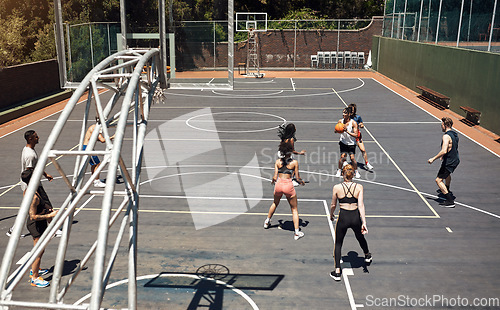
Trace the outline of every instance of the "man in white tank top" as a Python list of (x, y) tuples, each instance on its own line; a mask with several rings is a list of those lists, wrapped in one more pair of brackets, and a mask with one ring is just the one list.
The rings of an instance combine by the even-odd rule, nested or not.
[(350, 118), (351, 112), (349, 106), (343, 110), (343, 119), (338, 121), (344, 124), (344, 132), (340, 133), (340, 138), (339, 142), (340, 150), (340, 158), (338, 164), (338, 169), (335, 177), (341, 177), (341, 170), (347, 159), (347, 155), (349, 155), (352, 165), (355, 171), (355, 177), (360, 179), (360, 175), (357, 169), (357, 163), (355, 159), (356, 142), (356, 138), (358, 134), (358, 126), (356, 122)]

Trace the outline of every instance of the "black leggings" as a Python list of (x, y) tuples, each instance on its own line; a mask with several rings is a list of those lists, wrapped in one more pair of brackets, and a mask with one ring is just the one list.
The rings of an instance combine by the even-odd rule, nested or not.
[(361, 220), (360, 216), (359, 209), (351, 210), (347, 210), (340, 208), (340, 210), (335, 230), (335, 241), (334, 252), (335, 268), (340, 268), (341, 252), (343, 241), (349, 227), (354, 231), (356, 239), (357, 239), (364, 253), (365, 254), (369, 253), (368, 245), (366, 240), (361, 230)]

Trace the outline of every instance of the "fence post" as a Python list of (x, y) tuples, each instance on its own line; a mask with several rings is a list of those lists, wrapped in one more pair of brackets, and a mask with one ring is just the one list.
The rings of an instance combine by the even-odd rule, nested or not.
[(294, 71), (296, 70), (296, 66), (297, 48), (297, 22), (295, 19), (294, 24), (294, 50), (293, 67)]
[(488, 48), (488, 52), (492, 51), (491, 50), (491, 44), (493, 32), (494, 25), (495, 19), (496, 10), (497, 4), (497, 0), (495, 0), (494, 5), (493, 11), (491, 24), (490, 31), (489, 41)]

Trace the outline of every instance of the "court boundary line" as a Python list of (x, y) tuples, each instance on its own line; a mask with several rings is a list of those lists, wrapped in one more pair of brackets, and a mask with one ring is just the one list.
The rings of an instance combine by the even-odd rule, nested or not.
[[(364, 129), (366, 130), (366, 131), (372, 138), (379, 147), (386, 155), (403, 177), (415, 191), (420, 198), (421, 198), (424, 203), (431, 211), (433, 213), (438, 217), (440, 217), (439, 215), (429, 203), (422, 195), (420, 192), (410, 180), (397, 164), (388, 153), (382, 146), (378, 141), (372, 134), (365, 125)], [(341, 96), (340, 96), (334, 88), (331, 88), (334, 92), (343, 103), (346, 107), (348, 106)]]
[[(375, 81), (379, 84), (388, 89), (400, 97), (409, 102), (434, 118), (441, 122), (441, 120), (430, 112), (426, 110), (409, 99), (405, 97), (389, 87), (385, 85), (373, 77), (369, 79), (371, 79)], [(453, 129), (469, 139), (471, 141), (475, 143), (500, 159), (500, 155), (495, 153), (495, 152), (484, 145), (473, 139), (466, 134), (459, 130), (455, 128), (453, 128)]]

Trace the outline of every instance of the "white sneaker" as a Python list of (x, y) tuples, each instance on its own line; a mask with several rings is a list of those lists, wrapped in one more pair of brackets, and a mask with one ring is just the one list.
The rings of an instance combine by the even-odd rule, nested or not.
[(39, 277), (38, 278), (29, 280), (31, 281), (31, 286), (39, 287), (42, 288), (47, 287), (51, 284), (49, 282), (44, 280), (43, 278)]
[(62, 229), (61, 231), (60, 229), (56, 231), (55, 236), (57, 237), (61, 237), (63, 232), (62, 233)]
[(335, 177), (341, 177), (341, 169), (338, 169), (335, 175)]
[(9, 228), (9, 229), (6, 233), (6, 235), (10, 237), (13, 232), (13, 227)]
[(361, 177), (359, 172), (358, 171), (357, 169), (355, 172), (355, 178), (359, 179)]
[(268, 229), (270, 227), (271, 223), (270, 219), (269, 221), (266, 220), (264, 224), (264, 229)]
[(366, 163), (365, 167), (369, 170), (373, 170), (375, 168), (369, 163), (370, 162)]
[(303, 237), (304, 235), (304, 233), (300, 231), (298, 233), (294, 233), (294, 239), (297, 240)]
[(347, 165), (348, 165), (348, 164), (347, 160), (345, 160), (342, 165), (342, 169), (343, 168)]
[(98, 187), (103, 188), (107, 185), (106, 184), (99, 180), (94, 180), (94, 187)]

